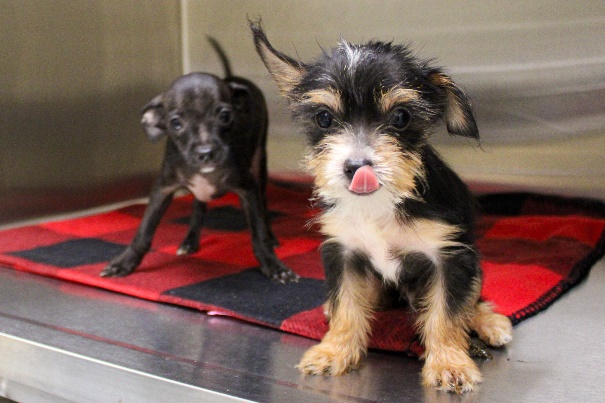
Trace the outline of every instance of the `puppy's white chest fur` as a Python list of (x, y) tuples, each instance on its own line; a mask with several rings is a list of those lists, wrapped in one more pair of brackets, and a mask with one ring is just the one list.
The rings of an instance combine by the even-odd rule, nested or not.
[(207, 178), (199, 174), (195, 174), (189, 181), (187, 187), (195, 197), (197, 200), (204, 202), (210, 201), (216, 193), (216, 188)]
[(376, 271), (380, 273), (386, 281), (396, 282), (401, 268), (402, 256), (411, 252), (420, 252), (424, 254), (436, 264), (440, 264), (440, 251), (443, 247), (455, 245), (451, 240), (458, 231), (456, 227), (437, 221), (425, 219), (418, 219), (403, 223), (396, 216), (394, 208), (383, 209), (370, 201), (371, 197), (365, 197), (360, 205), (345, 208), (339, 207), (329, 211), (320, 218), (323, 225), (322, 232), (342, 244), (349, 252), (360, 251), (368, 256)]

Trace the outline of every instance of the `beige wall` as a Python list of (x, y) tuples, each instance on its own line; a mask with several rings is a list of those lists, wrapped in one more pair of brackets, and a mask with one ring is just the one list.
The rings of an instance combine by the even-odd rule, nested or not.
[[(307, 60), (342, 37), (355, 42), (371, 38), (411, 42), (422, 57), (437, 57), (474, 98), (484, 139), (483, 150), (473, 148), (464, 141), (448, 142), (440, 132), (434, 137), (441, 152), (466, 179), (540, 190), (588, 195), (605, 198), (605, 131), (601, 129), (605, 121), (605, 4), (602, 0), (477, 2), (434, 0), (335, 1), (211, 0), (84, 0), (0, 0), (0, 221), (9, 219), (26, 204), (37, 215), (51, 210), (41, 208), (47, 201), (38, 198), (40, 188), (56, 198), (55, 204), (71, 209), (70, 198), (85, 187), (107, 193), (105, 186), (128, 177), (156, 173), (162, 156), (162, 145), (147, 142), (139, 124), (139, 108), (183, 72), (198, 70), (221, 73), (218, 61), (205, 40), (206, 33), (218, 37), (232, 60), (234, 71), (257, 82), (266, 93), (271, 112), (270, 169), (274, 172), (298, 170), (303, 145), (275, 88), (254, 51), (245, 18), (262, 16), (269, 36), (276, 47)], [(88, 206), (112, 200), (92, 194), (78, 206)], [(77, 189), (66, 197), (58, 197), (64, 188)], [(126, 191), (115, 198), (135, 195)]]
[(302, 142), (290, 120), (285, 102), (281, 99), (253, 48), (245, 17), (262, 16), (269, 37), (276, 48), (307, 61), (320, 51), (320, 46), (331, 47), (341, 37), (353, 42), (376, 38), (412, 43), (421, 57), (436, 57), (470, 93), (473, 98), (483, 139), (482, 149), (474, 149), (466, 140), (450, 139), (444, 133), (437, 133), (434, 139), (443, 155), (467, 180), (493, 183), (523, 189), (586, 195), (605, 198), (605, 44), (605, 4), (602, 0), (560, 1), (555, 0), (491, 2), (475, 2), (448, 0), (319, 1), (223, 0), (183, 0), (183, 30), (184, 68), (185, 72), (197, 70), (220, 73), (219, 62), (204, 38), (208, 33), (218, 38), (231, 58), (235, 73), (251, 78), (261, 86), (269, 102), (271, 121), (269, 162), (272, 172), (299, 170)]
[(65, 1), (55, 0), (0, 0), (0, 194), (19, 189), (70, 187), (105, 182), (118, 178), (157, 170), (162, 153), (161, 147), (147, 143), (139, 124), (139, 110), (146, 102), (166, 87), (181, 71), (180, 26), (179, 2), (175, 0), (141, 0), (131, 1), (109, 0)]

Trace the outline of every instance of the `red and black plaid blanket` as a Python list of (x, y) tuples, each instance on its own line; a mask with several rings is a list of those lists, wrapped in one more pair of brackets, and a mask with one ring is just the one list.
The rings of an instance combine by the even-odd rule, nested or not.
[[(102, 288), (150, 300), (186, 306), (213, 314), (222, 314), (319, 340), (328, 329), (321, 308), (325, 295), (323, 271), (318, 251), (321, 240), (316, 228), (306, 225), (316, 212), (309, 205), (309, 187), (271, 184), (267, 190), (274, 231), (282, 244), (276, 250), (279, 257), (302, 277), (300, 282), (285, 285), (272, 283), (254, 268), (257, 264), (253, 255), (244, 216), (234, 195), (230, 195), (211, 203), (204, 225), (200, 250), (191, 256), (176, 256), (175, 252), (187, 231), (192, 201), (191, 197), (180, 197), (173, 202), (157, 231), (152, 249), (135, 273), (123, 278), (100, 278), (99, 274), (110, 258), (118, 254), (130, 242), (146, 206), (136, 205), (97, 215), (0, 231), (0, 264), (11, 268)], [(480, 197), (482, 213), (478, 241), (484, 273), (483, 297), (495, 303), (498, 311), (510, 317), (515, 324), (546, 308), (564, 293), (588, 275), (590, 268), (605, 252), (605, 205), (595, 201), (524, 194), (499, 194)], [(376, 313), (371, 347), (394, 351), (415, 351), (415, 334), (402, 308)]]

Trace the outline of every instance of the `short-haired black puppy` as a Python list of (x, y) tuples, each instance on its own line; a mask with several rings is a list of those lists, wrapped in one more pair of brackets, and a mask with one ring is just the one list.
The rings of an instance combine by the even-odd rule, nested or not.
[(288, 99), (295, 118), (302, 126), (308, 140), (307, 166), (315, 178), (315, 194), (325, 209), (318, 220), (327, 238), (321, 248), (328, 289), (327, 310), (330, 328), (321, 342), (306, 352), (298, 367), (305, 373), (338, 375), (357, 367), (367, 348), (373, 314), (388, 295), (394, 293), (408, 304), (415, 316), (415, 324), (426, 350), (422, 383), (462, 394), (482, 379), (479, 369), (469, 355), (469, 331), (475, 330), (481, 339), (493, 346), (501, 346), (511, 340), (512, 323), (505, 316), (494, 313), (490, 305), (480, 300), (482, 276), (473, 236), (473, 200), (466, 187), (428, 143), (429, 133), (443, 119), (450, 134), (479, 139), (478, 131), (467, 95), (440, 68), (414, 57), (406, 46), (376, 41), (356, 45), (343, 41), (334, 49), (325, 51), (312, 63), (300, 62), (273, 48), (259, 23), (251, 22), (256, 48), (283, 95)]
[(101, 276), (124, 276), (134, 271), (150, 248), (153, 236), (160, 221), (177, 190), (184, 188), (189, 189), (195, 197), (190, 229), (177, 253), (184, 254), (195, 252), (199, 247), (200, 230), (206, 208), (206, 202), (232, 191), (238, 195), (252, 233), (252, 242), (254, 253), (260, 264), (260, 271), (271, 279), (280, 282), (297, 281), (298, 276), (279, 260), (274, 251), (277, 241), (270, 228), (265, 195), (267, 177), (266, 148), (268, 117), (264, 97), (258, 87), (248, 80), (232, 75), (228, 59), (217, 42), (209, 39), (222, 61), (226, 77), (221, 79), (214, 75), (202, 73), (191, 73), (176, 80), (167, 91), (157, 96), (144, 107), (142, 121), (145, 130), (152, 142), (167, 135), (167, 141), (160, 175), (152, 189), (149, 202), (138, 230), (131, 244), (102, 271)]

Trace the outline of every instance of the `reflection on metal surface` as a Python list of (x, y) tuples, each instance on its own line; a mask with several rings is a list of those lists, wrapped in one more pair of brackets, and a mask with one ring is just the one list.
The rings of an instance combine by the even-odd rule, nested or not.
[[(212, 317), (196, 311), (146, 301), (105, 291), (0, 268), (0, 384), (5, 386), (0, 392), (10, 398), (27, 401), (27, 397), (44, 396), (45, 401), (64, 399), (80, 401), (118, 400), (119, 396), (128, 401), (190, 401), (194, 399), (225, 399), (229, 396), (256, 401), (320, 402), (325, 401), (450, 401), (452, 396), (421, 387), (419, 379), (422, 362), (399, 354), (371, 351), (359, 370), (340, 377), (302, 376), (295, 367), (304, 351), (315, 341), (223, 317)], [(490, 350), (494, 360), (478, 362), (486, 380), (465, 400), (486, 401), (597, 401), (605, 392), (601, 380), (605, 374), (601, 369), (605, 349), (601, 338), (591, 336), (605, 332), (600, 309), (605, 303), (605, 296), (601, 291), (605, 284), (605, 260), (601, 260), (593, 270), (588, 280), (566, 295), (545, 312), (519, 325), (515, 330), (513, 344), (506, 350)]]
[(11, 372), (3, 377), (1, 394), (9, 399), (30, 401), (33, 394), (46, 400), (89, 401), (128, 401), (132, 402), (171, 401), (184, 401), (201, 400), (211, 402), (234, 401), (246, 401), (246, 400), (181, 383), (99, 360), (14, 336), (0, 334), (0, 352), (4, 364)]

